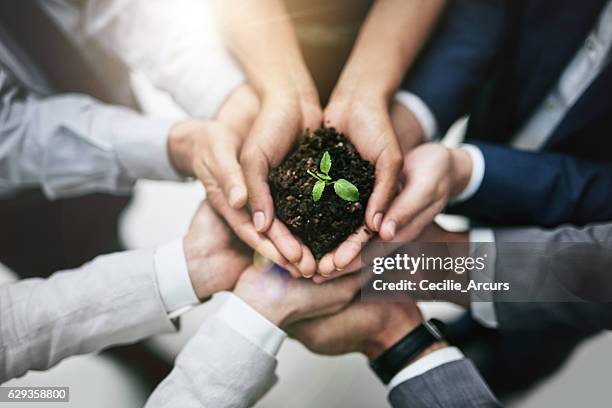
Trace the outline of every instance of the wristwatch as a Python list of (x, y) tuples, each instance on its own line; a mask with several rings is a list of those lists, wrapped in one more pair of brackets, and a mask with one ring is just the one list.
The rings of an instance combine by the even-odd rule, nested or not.
[(384, 384), (388, 384), (393, 377), (413, 359), (433, 344), (440, 341), (444, 341), (444, 335), (445, 327), (444, 323), (436, 319), (431, 319), (422, 323), (378, 357), (370, 362), (370, 367), (374, 371)]

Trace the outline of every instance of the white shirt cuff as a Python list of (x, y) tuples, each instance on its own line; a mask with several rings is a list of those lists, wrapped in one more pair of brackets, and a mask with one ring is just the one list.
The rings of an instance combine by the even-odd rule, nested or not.
[[(470, 256), (475, 257), (483, 256), (479, 251), (479, 247), (487, 249), (485, 261), (485, 268), (478, 270), (474, 269), (470, 271), (470, 279), (477, 283), (493, 283), (495, 280), (495, 266), (496, 252), (491, 248), (494, 248), (495, 238), (493, 230), (476, 228), (471, 230), (469, 234), (470, 246)], [(477, 293), (471, 292), (471, 311), (473, 318), (489, 329), (498, 327), (498, 323), (493, 298), (493, 294), (490, 290)], [(477, 245), (482, 242), (484, 245)]]
[(152, 119), (135, 113), (123, 108), (118, 108), (114, 110), (119, 115), (108, 118), (114, 122), (109, 124), (112, 138), (112, 142), (115, 147), (118, 158), (131, 179), (135, 180), (143, 178), (157, 180), (180, 181), (184, 179), (175, 169), (172, 164), (169, 156), (167, 143), (170, 132), (176, 121)]
[(285, 332), (273, 324), (240, 298), (230, 292), (228, 299), (218, 310), (215, 317), (230, 326), (237, 332), (268, 354), (274, 357), (278, 352), (282, 344), (287, 336)]
[(433, 141), (437, 135), (437, 122), (433, 114), (427, 105), (423, 102), (421, 98), (411, 92), (400, 90), (395, 95), (395, 100), (410, 110), (415, 116), (420, 125), (423, 130), (425, 139), (427, 141)]
[(387, 387), (388, 392), (405, 381), (421, 375), (428, 371), (447, 363), (454, 361), (463, 359), (464, 357), (463, 353), (456, 347), (446, 347), (435, 351), (417, 360), (403, 369), (392, 378)]
[(167, 312), (170, 318), (175, 318), (199, 303), (200, 302), (193, 288), (187, 267), (183, 249), (183, 241), (181, 237), (169, 243), (158, 247), (155, 252), (154, 262), (157, 279), (161, 297)]
[(451, 200), (452, 203), (456, 203), (465, 201), (472, 197), (479, 189), (483, 180), (485, 172), (485, 162), (484, 157), (480, 149), (474, 145), (464, 144), (460, 147), (469, 154), (472, 162), (472, 172), (468, 184), (462, 192)]

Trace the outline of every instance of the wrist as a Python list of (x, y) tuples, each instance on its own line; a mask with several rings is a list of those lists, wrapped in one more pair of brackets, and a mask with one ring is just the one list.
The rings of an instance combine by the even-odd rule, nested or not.
[(194, 133), (195, 127), (201, 127), (204, 125), (196, 121), (187, 121), (180, 122), (173, 126), (168, 137), (168, 153), (171, 163), (177, 171), (185, 175), (192, 176), (193, 172), (192, 163), (193, 165), (193, 155), (195, 144)]
[(421, 315), (416, 305), (409, 303), (405, 304), (399, 303), (390, 303), (385, 321), (384, 327), (373, 330), (372, 334), (368, 340), (364, 342), (361, 351), (369, 360), (373, 360), (381, 355), (409, 333), (419, 326), (423, 320)]
[(451, 155), (451, 173), (453, 176), (453, 186), (451, 192), (451, 197), (456, 197), (464, 191), (467, 187), (471, 178), (473, 165), (472, 164), (472, 160), (470, 155), (466, 150), (459, 148), (450, 149)]
[(253, 288), (243, 288), (239, 285), (234, 289), (234, 294), (265, 318), (276, 326), (281, 327), (286, 320), (289, 314), (285, 308), (270, 301), (266, 301), (265, 297), (262, 297), (261, 294), (256, 293), (252, 290), (247, 290)]

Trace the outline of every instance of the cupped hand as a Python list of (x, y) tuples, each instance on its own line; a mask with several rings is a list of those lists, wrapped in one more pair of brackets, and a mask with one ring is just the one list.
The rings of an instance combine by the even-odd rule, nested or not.
[[(385, 98), (376, 96), (361, 96), (350, 94), (346, 95), (340, 92), (338, 96), (333, 95), (331, 100), (324, 113), (325, 125), (334, 127), (345, 135), (355, 146), (362, 157), (372, 163), (375, 167), (375, 183), (373, 192), (368, 201), (365, 216), (365, 223), (369, 231), (378, 232), (389, 204), (397, 190), (398, 178), (402, 165), (401, 149), (396, 137), (389, 114), (389, 103)], [(371, 235), (367, 230), (361, 227), (336, 249), (323, 257), (319, 263), (319, 273), (325, 277), (336, 270), (341, 270), (357, 256), (361, 248), (361, 244), (369, 239)]]
[(314, 274), (316, 263), (305, 246), (295, 240), (288, 230), (280, 221), (276, 220), (265, 236), (257, 231), (245, 206), (247, 199), (247, 190), (244, 173), (239, 157), (259, 109), (259, 102), (257, 97), (247, 85), (237, 88), (220, 110), (215, 121), (190, 120), (177, 124), (171, 132), (168, 144), (171, 159), (176, 168), (184, 174), (195, 176), (201, 181), (206, 190), (208, 200), (216, 211), (222, 215), (238, 236), (254, 249), (271, 260), (288, 269), (295, 277)]
[(253, 219), (253, 224), (258, 232), (265, 232), (287, 260), (295, 265), (304, 277), (312, 277), (316, 268), (315, 260), (310, 250), (297, 239), (279, 219), (275, 217), (274, 206), (268, 182), (269, 170), (279, 165), (297, 142), (306, 129), (315, 129), (320, 126), (322, 115), (316, 92), (308, 97), (302, 97), (297, 91), (283, 90), (264, 97), (261, 110), (241, 151), (240, 162), (243, 168), (248, 189), (249, 204)]
[(470, 178), (472, 169), (471, 159), (468, 153), (462, 149), (451, 149), (439, 143), (426, 143), (412, 150), (405, 156), (403, 172), (403, 186), (399, 194), (394, 200), (383, 220), (379, 235), (385, 242), (395, 239), (398, 228), (404, 229), (405, 240), (411, 241), (417, 238), (422, 232), (424, 228), (432, 222), (434, 217), (442, 211), (450, 199), (460, 193), (466, 186)]

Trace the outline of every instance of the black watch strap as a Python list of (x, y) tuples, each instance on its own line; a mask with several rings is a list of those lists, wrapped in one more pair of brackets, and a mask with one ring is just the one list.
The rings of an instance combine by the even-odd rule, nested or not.
[(383, 383), (388, 384), (391, 379), (409, 362), (434, 343), (444, 340), (445, 324), (435, 318), (424, 322), (396, 343), (377, 358), (370, 362), (370, 368), (376, 373)]

